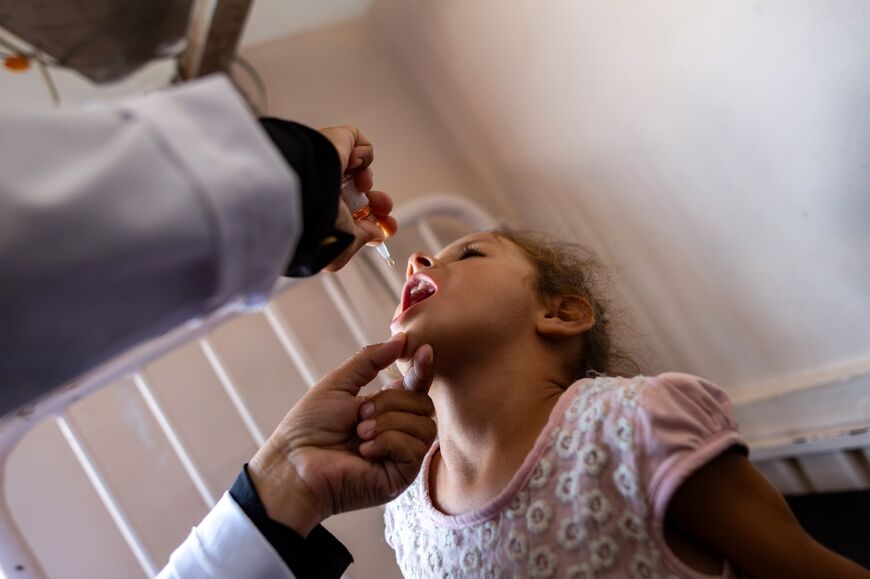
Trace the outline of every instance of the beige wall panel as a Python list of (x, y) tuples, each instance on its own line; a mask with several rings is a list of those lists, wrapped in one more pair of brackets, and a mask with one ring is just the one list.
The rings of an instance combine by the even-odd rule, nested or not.
[(344, 360), (358, 350), (359, 346), (344, 321), (334, 307), (322, 284), (317, 280), (309, 280), (272, 299), (274, 306), (280, 313), (285, 324), (291, 328), (298, 339), (300, 348), (311, 365), (317, 379), (341, 364)]
[[(306, 34), (280, 40), (244, 50), (243, 55), (258, 70), (268, 88), (270, 114), (292, 119), (316, 127), (350, 124), (360, 127), (375, 146), (375, 187), (389, 192), (397, 203), (436, 191), (468, 196), (496, 215), (513, 216), (513, 211), (501, 192), (483, 181), (476, 173), (474, 161), (460, 154), (423, 96), (397, 61), (396, 55), (383, 46), (381, 32), (372, 29), (367, 19), (361, 19)], [(241, 81), (251, 95), (257, 92), (241, 77)]]
[(24, 438), (8, 460), (5, 481), (5, 492), (14, 518), (50, 579), (92, 579), (96, 577), (144, 578), (144, 574), (87, 479), (53, 420), (49, 419), (42, 422)]
[(194, 341), (164, 357), (147, 368), (143, 374), (157, 399), (216, 500), (230, 486), (240, 470), (241, 465), (253, 455), (257, 447), (198, 345)]
[(189, 480), (179, 461), (145, 403), (131, 382), (124, 381), (110, 386), (71, 407), (69, 411), (69, 421), (77, 429), (97, 464), (145, 546), (146, 550), (158, 566), (163, 564), (177, 545), (184, 539), (193, 524), (202, 518), (207, 511), (205, 504)]
[(268, 437), (295, 401), (307, 391), (307, 387), (263, 315), (258, 313), (237, 317), (211, 334), (210, 340), (216, 352), (223, 362), (230, 377), (260, 428)]

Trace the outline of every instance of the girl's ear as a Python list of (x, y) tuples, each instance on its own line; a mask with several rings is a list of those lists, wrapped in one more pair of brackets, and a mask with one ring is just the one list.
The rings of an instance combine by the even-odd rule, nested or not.
[(537, 324), (537, 331), (542, 335), (554, 338), (569, 338), (581, 335), (593, 327), (595, 323), (594, 309), (588, 300), (580, 296), (568, 295), (550, 299), (547, 309), (542, 309)]

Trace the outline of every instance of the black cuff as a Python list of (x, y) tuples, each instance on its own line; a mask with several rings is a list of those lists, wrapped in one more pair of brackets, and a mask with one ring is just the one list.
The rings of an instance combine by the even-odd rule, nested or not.
[(275, 118), (261, 118), (260, 123), (274, 144), (299, 178), (303, 212), (303, 231), (294, 255), (284, 274), (294, 277), (306, 277), (315, 274), (339, 256), (355, 240), (353, 235), (335, 228), (341, 184), (341, 164), (336, 149), (329, 140), (317, 131), (298, 123)]
[(245, 464), (241, 472), (228, 492), (278, 553), (297, 579), (339, 579), (353, 560), (351, 554), (340, 541), (319, 525), (312, 530), (308, 537), (304, 538), (288, 527), (269, 518), (251, 481)]

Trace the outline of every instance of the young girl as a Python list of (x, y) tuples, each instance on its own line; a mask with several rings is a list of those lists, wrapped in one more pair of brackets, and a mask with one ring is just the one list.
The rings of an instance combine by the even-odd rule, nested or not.
[(589, 289), (587, 262), (576, 255), (572, 246), (547, 242), (535, 236), (500, 230), (463, 237), (433, 257), (418, 253), (409, 260), (408, 277), (392, 330), (406, 332), (409, 352), (428, 342), (434, 349), (436, 379), (431, 388), (439, 434), (416, 481), (386, 509), (386, 536), (406, 577), (658, 578), (681, 577), (870, 577), (870, 572), (817, 544), (799, 527), (782, 498), (750, 463), (726, 396), (718, 387), (698, 377), (677, 373), (625, 378), (607, 376), (613, 361), (603, 305)]

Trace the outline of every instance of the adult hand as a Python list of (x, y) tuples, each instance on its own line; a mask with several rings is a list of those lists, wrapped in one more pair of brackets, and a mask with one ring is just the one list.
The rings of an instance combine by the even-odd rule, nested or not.
[(374, 159), (373, 146), (357, 127), (344, 125), (344, 126), (322, 128), (318, 131), (329, 140), (337, 150), (341, 165), (342, 176), (346, 171), (362, 171), (371, 165)]
[(413, 355), (411, 371), (370, 398), (358, 397), (359, 389), (372, 381), (380, 371), (399, 358), (406, 344), (405, 334), (397, 334), (385, 343), (366, 347), (320, 381), (294, 406), (249, 464), (248, 471), (269, 517), (286, 525), (305, 536), (319, 523), (333, 514), (382, 504), (400, 494), (415, 479), (425, 455), (435, 438), (434, 407), (427, 393), (433, 377), (433, 354), (430, 345), (421, 346)]
[(321, 134), (328, 138), (338, 152), (343, 176), (346, 172), (351, 175), (358, 190), (368, 196), (370, 208), (381, 226), (370, 221), (354, 221), (344, 201), (340, 201), (335, 225), (339, 229), (353, 234), (355, 238), (353, 243), (324, 269), (331, 272), (341, 269), (361, 247), (367, 244), (376, 244), (394, 233), (398, 227), (395, 219), (389, 215), (393, 207), (392, 199), (385, 192), (373, 190), (373, 174), (370, 166), (374, 159), (373, 147), (358, 128), (350, 126), (341, 126), (320, 129)]

